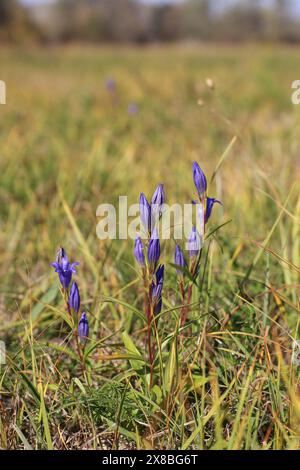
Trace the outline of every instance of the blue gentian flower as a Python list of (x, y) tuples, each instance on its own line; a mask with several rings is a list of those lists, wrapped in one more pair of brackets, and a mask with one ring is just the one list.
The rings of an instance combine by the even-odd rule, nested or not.
[(154, 229), (151, 236), (148, 248), (148, 260), (152, 268), (155, 268), (159, 259), (160, 255), (160, 241), (158, 235), (157, 229)]
[(85, 339), (88, 337), (89, 333), (89, 326), (87, 316), (85, 312), (83, 312), (80, 319), (78, 326), (78, 335), (80, 339)]
[(162, 305), (162, 293), (164, 278), (164, 265), (160, 265), (157, 270), (155, 275), (156, 279), (152, 284), (151, 289), (151, 294), (152, 300), (154, 303), (154, 313), (158, 315), (161, 311)]
[(202, 200), (205, 196), (205, 195), (207, 188), (207, 181), (205, 175), (201, 169), (197, 162), (193, 162), (192, 168), (193, 170), (193, 175), (194, 183), (198, 193), (200, 200)]
[(201, 247), (201, 243), (200, 238), (196, 229), (196, 227), (194, 227), (193, 226), (192, 231), (188, 240), (188, 249), (189, 257), (192, 258), (198, 256)]
[(152, 196), (151, 205), (156, 205), (161, 206), (165, 201), (164, 189), (163, 184), (159, 184), (156, 189)]
[(140, 195), (140, 201), (139, 205), (140, 211), (140, 218), (142, 223), (144, 227), (148, 234), (151, 230), (151, 208), (146, 197), (143, 192)]
[(79, 265), (78, 261), (71, 264), (70, 263), (66, 254), (63, 248), (59, 250), (59, 252), (55, 262), (50, 265), (55, 268), (55, 272), (57, 272), (62, 286), (64, 289), (68, 289), (70, 283), (72, 278), (72, 274), (76, 274), (76, 270), (75, 268)]
[(154, 299), (158, 299), (161, 297), (162, 293), (163, 284), (164, 278), (164, 265), (160, 265), (157, 270), (155, 275), (156, 277), (156, 282), (153, 286), (152, 293), (152, 298)]
[(71, 309), (72, 309), (77, 313), (79, 312), (80, 306), (80, 295), (77, 283), (75, 282), (73, 282), (71, 288), (69, 298), (69, 305)]
[(145, 265), (145, 259), (144, 254), (142, 241), (140, 237), (137, 237), (135, 241), (134, 250), (134, 255), (139, 265), (144, 267)]
[(152, 227), (152, 229), (155, 225), (161, 214), (162, 209), (162, 205), (163, 205), (165, 201), (165, 197), (163, 184), (159, 184), (156, 189), (152, 197), (151, 204)]
[[(174, 262), (177, 266), (184, 268), (186, 264), (185, 262), (184, 255), (179, 245), (176, 245), (175, 249)], [(179, 270), (181, 269), (176, 269), (178, 275), (183, 275), (183, 271)]]
[(214, 204), (217, 203), (222, 205), (221, 201), (218, 200), (214, 198), (207, 197), (206, 202), (205, 220), (205, 224), (207, 222), (211, 214)]

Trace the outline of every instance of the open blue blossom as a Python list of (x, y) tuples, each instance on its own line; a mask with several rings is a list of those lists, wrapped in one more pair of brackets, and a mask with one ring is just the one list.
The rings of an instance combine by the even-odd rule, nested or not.
[[(184, 268), (186, 264), (185, 262), (184, 255), (179, 245), (176, 245), (175, 249), (174, 262), (177, 266)], [(183, 275), (183, 271), (179, 270), (181, 269), (176, 269), (178, 275)]]
[(78, 334), (79, 338), (84, 340), (85, 339), (88, 337), (89, 333), (89, 325), (86, 313), (84, 312), (83, 312), (80, 319), (78, 326)]
[(206, 202), (205, 220), (205, 224), (207, 222), (211, 214), (214, 204), (217, 203), (222, 205), (221, 201), (218, 200), (214, 198), (207, 197)]
[(160, 313), (162, 306), (162, 293), (164, 278), (164, 265), (160, 265), (157, 270), (155, 276), (156, 277), (155, 282), (152, 283), (151, 290), (151, 294), (152, 300), (154, 304), (154, 313), (156, 314)]
[(193, 226), (192, 231), (188, 240), (188, 253), (190, 258), (194, 258), (194, 257), (198, 256), (201, 247), (201, 243), (199, 235), (195, 226), (194, 228)]
[(71, 264), (70, 263), (66, 254), (63, 248), (59, 250), (59, 252), (55, 262), (51, 263), (51, 266), (55, 268), (55, 272), (57, 272), (62, 286), (64, 289), (68, 289), (70, 283), (72, 278), (72, 274), (76, 274), (76, 270), (75, 268), (79, 265), (78, 261)]
[(142, 241), (140, 237), (137, 237), (135, 241), (134, 250), (134, 255), (139, 265), (144, 267), (145, 265), (145, 259), (144, 254)]
[(148, 234), (151, 230), (151, 208), (146, 197), (143, 192), (140, 195), (140, 201), (139, 205), (140, 213), (140, 217), (142, 224), (147, 232)]
[(151, 267), (155, 269), (156, 266), (158, 262), (160, 255), (160, 241), (158, 235), (157, 229), (154, 229), (151, 236), (148, 248), (148, 260), (150, 264)]
[(205, 175), (201, 169), (197, 162), (193, 162), (192, 168), (193, 170), (193, 175), (194, 183), (201, 201), (204, 197), (207, 189), (207, 181)]
[(71, 309), (72, 309), (77, 313), (79, 312), (80, 306), (80, 295), (77, 283), (75, 282), (73, 282), (71, 288), (69, 298), (69, 305)]

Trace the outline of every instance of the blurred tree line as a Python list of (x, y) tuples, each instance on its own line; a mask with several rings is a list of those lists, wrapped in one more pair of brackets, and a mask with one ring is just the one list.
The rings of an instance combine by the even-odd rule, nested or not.
[(40, 28), (31, 17), (30, 12), (20, 5), (17, 0), (0, 0), (0, 42), (21, 42), (25, 37), (27, 41), (31, 39), (35, 40), (41, 37), (40, 34)]
[(267, 7), (264, 0), (247, 0), (232, 2), (225, 8), (219, 7), (226, 2), (217, 0), (186, 0), (176, 3), (147, 4), (137, 0), (58, 0), (52, 4), (24, 8), (17, 0), (0, 0), (0, 40), (19, 42), (29, 38), (45, 42), (90, 41), (88, 42), (132, 42), (141, 43), (186, 40), (223, 41), (275, 40), (293, 42), (300, 41), (299, 18), (294, 18), (289, 7), (289, 0), (274, 0), (273, 5)]

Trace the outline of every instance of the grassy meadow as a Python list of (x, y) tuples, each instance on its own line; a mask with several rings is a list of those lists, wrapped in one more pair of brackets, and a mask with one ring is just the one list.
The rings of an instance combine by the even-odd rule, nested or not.
[[(300, 205), (300, 107), (291, 104), (291, 82), (300, 78), (299, 49), (248, 45), (236, 47), (210, 45), (155, 48), (105, 48), (1, 49), (0, 60), (1, 79), (7, 83), (7, 105), (1, 105), (0, 148), (0, 339), (6, 343), (6, 364), (0, 366), (0, 448), (8, 449), (297, 449), (300, 445), (300, 409), (299, 366), (292, 361), (293, 341), (299, 339)], [(186, 326), (180, 329), (179, 317), (182, 307), (174, 261), (174, 240), (163, 241), (161, 259), (165, 266), (163, 306), (152, 331), (155, 350), (153, 381), (150, 387), (141, 273), (133, 257), (133, 240), (99, 240), (96, 235), (96, 207), (102, 203), (117, 204), (119, 195), (127, 195), (129, 204), (137, 203), (142, 191), (150, 198), (158, 183), (164, 183), (167, 203), (189, 203), (195, 196), (191, 166), (196, 159), (208, 178), (209, 194), (223, 201), (223, 207), (216, 205), (209, 221), (198, 277), (193, 287)], [(80, 287), (81, 309), (87, 312), (90, 328), (85, 348), (76, 348), (76, 322), (68, 315), (57, 276), (50, 266), (60, 245), (64, 247), (71, 261), (80, 263), (74, 278)], [(116, 81), (116, 93), (109, 92), (104, 83), (109, 76)], [(127, 113), (130, 102), (138, 106), (136, 113)]]

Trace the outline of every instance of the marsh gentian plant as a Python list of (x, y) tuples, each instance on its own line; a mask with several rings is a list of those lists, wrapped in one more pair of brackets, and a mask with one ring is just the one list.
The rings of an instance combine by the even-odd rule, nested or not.
[(66, 254), (65, 250), (62, 248), (60, 248), (57, 255), (56, 260), (55, 262), (51, 263), (51, 266), (55, 268), (55, 272), (58, 273), (59, 279), (62, 286), (64, 290), (67, 290), (69, 286), (72, 279), (72, 275), (77, 273), (76, 272), (76, 268), (79, 264), (78, 262), (70, 263)]
[[(179, 289), (183, 304), (181, 316), (181, 326), (183, 327), (186, 321), (192, 296), (192, 290), (199, 273), (201, 254), (204, 242), (206, 225), (211, 215), (213, 207), (215, 203), (222, 204), (219, 200), (207, 196), (207, 180), (204, 173), (196, 161), (192, 165), (193, 180), (197, 191), (198, 197), (198, 201), (192, 201), (196, 206), (197, 227), (193, 226), (187, 244), (188, 262), (186, 262), (182, 251), (180, 247), (176, 244), (174, 261), (178, 277)], [(183, 268), (187, 270), (186, 272)]]
[[(81, 300), (78, 284), (73, 281), (70, 289), (73, 274), (76, 274), (76, 268), (79, 264), (78, 262), (70, 263), (64, 249), (60, 248), (57, 254), (56, 261), (50, 265), (55, 268), (55, 272), (57, 272), (62, 288), (62, 293), (65, 301), (66, 309), (70, 319), (69, 326), (73, 325), (73, 332), (75, 339), (75, 345), (82, 364), (82, 368), (84, 371), (84, 360), (82, 352), (89, 333), (89, 327), (86, 312), (82, 313), (79, 320)], [(82, 346), (78, 343), (80, 339)]]
[(140, 215), (141, 227), (143, 227), (146, 233), (146, 239), (142, 241), (141, 237), (136, 237), (134, 248), (134, 255), (137, 262), (141, 269), (144, 289), (144, 310), (147, 323), (147, 340), (150, 369), (150, 386), (152, 385), (153, 377), (154, 360), (155, 348), (152, 339), (153, 334), (156, 329), (156, 316), (161, 312), (162, 306), (162, 295), (164, 276), (164, 265), (159, 263), (161, 252), (161, 248), (157, 225), (162, 213), (162, 208), (165, 201), (164, 189), (161, 183), (156, 189), (153, 195), (150, 204), (143, 192), (140, 196)]

